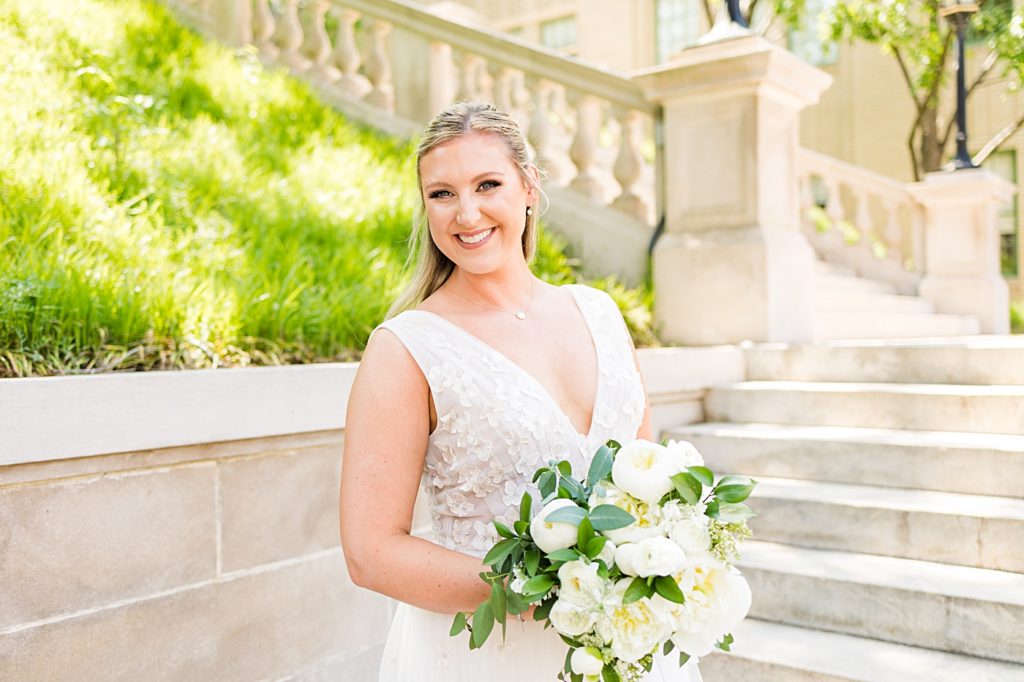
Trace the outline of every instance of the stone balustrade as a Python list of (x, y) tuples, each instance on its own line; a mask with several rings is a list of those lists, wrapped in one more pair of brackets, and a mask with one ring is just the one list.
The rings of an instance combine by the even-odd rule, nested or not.
[(801, 149), (797, 159), (804, 233), (816, 251), (827, 260), (850, 266), (864, 276), (891, 282), (902, 293), (915, 294), (924, 268), (924, 211), (907, 184), (808, 149)]

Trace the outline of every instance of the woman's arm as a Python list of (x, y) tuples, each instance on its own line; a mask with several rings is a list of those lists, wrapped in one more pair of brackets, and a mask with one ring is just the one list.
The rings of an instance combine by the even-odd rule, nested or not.
[(359, 366), (348, 403), (340, 496), (340, 523), (341, 541), (351, 579), (358, 585), (424, 609), (444, 613), (472, 610), (489, 596), (489, 587), (477, 575), (485, 569), (480, 560), (410, 535), (414, 507), (425, 456), (429, 429), (429, 390), (426, 379), (404, 345), (387, 329), (372, 335)]

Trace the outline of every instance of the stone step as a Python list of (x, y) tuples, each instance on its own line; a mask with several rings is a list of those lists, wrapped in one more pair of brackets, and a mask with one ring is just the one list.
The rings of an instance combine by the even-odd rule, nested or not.
[(761, 477), (750, 502), (759, 515), (749, 523), (757, 539), (806, 547), (873, 554), (1024, 573), (1024, 500), (996, 497)]
[(868, 279), (857, 276), (842, 275), (827, 271), (817, 271), (814, 276), (815, 290), (819, 292), (847, 292), (851, 291), (856, 292), (890, 294), (894, 294), (898, 291), (893, 284), (879, 280)]
[(914, 296), (865, 292), (851, 292), (817, 291), (815, 295), (815, 310), (821, 313), (843, 313), (847, 312), (876, 314), (881, 313), (921, 313), (930, 314), (934, 312), (934, 306), (930, 301)]
[(814, 270), (815, 274), (828, 274), (847, 277), (858, 277), (856, 271), (851, 267), (822, 260), (814, 260)]
[(930, 339), (894, 339), (882, 341), (828, 341), (817, 344), (760, 344), (743, 347), (749, 380), (894, 382), (899, 383), (1002, 384), (1024, 385), (1024, 335), (989, 335), (985, 336)]
[(812, 337), (814, 341), (837, 339), (869, 339), (943, 337), (977, 334), (981, 331), (977, 319), (968, 316), (947, 314), (898, 312), (834, 312), (816, 311), (813, 322)]
[(671, 438), (690, 441), (703, 455), (709, 466), (718, 473), (742, 473), (756, 477), (778, 477), (1007, 497), (1024, 498), (1024, 436), (936, 431), (921, 431), (750, 423), (740, 424), (710, 422), (673, 427), (663, 434)]
[(699, 660), (703, 682), (1024, 682), (1024, 666), (1016, 664), (909, 646), (849, 635), (820, 631), (748, 618), (733, 630), (735, 642), (730, 653), (716, 652)]
[(750, 616), (761, 619), (1015, 663), (1024, 663), (1024, 574), (948, 565), (915, 560), (803, 548), (759, 541), (745, 542), (740, 566), (751, 587), (754, 597)]
[(967, 385), (748, 381), (714, 386), (704, 395), (706, 421), (750, 422), (944, 431), (1024, 435), (1024, 386), (989, 386)]

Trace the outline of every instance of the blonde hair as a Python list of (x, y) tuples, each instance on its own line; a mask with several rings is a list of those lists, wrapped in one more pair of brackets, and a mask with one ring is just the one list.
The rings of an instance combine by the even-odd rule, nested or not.
[[(528, 172), (531, 166), (536, 167), (533, 151), (515, 120), (489, 102), (461, 101), (450, 106), (435, 116), (427, 126), (420, 140), (416, 154), (417, 187), (422, 187), (420, 165), (424, 156), (437, 147), (469, 134), (480, 133), (495, 135), (505, 143), (509, 151), (509, 156), (524, 181), (537, 192), (539, 198), (543, 193), (538, 181)], [(415, 260), (411, 281), (391, 305), (385, 317), (389, 319), (401, 312), (415, 307), (442, 286), (455, 269), (454, 263), (438, 249), (430, 235), (423, 196), (420, 192), (420, 204), (409, 240), (409, 257), (406, 267)], [(536, 251), (539, 206), (534, 206), (532, 214), (527, 216), (522, 239), (523, 253), (527, 263), (532, 262)]]

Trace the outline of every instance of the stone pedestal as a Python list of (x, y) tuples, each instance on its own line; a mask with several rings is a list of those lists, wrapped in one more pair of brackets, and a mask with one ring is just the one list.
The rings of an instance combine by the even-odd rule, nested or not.
[(816, 101), (832, 82), (830, 76), (761, 37), (751, 35), (688, 48), (667, 64), (634, 75), (648, 97), (664, 106), (665, 134), (666, 230), (655, 247), (653, 269), (656, 292), (655, 313), (666, 339), (679, 344), (702, 345), (755, 341), (807, 341), (812, 337), (813, 307), (813, 251), (801, 233), (796, 156), (799, 148), (799, 112)]
[(1012, 199), (1015, 189), (1013, 185), (984, 169), (973, 169), (928, 174), (923, 182), (912, 186), (911, 191), (925, 209), (925, 272), (919, 287), (919, 294), (934, 304), (936, 312), (973, 315), (978, 318), (983, 334), (1009, 334), (1009, 288), (1000, 270), (1000, 248), (997, 218), (999, 207)]
[(241, 46), (250, 44), (253, 40), (252, 26), (253, 22), (252, 4), (251, 0), (215, 0), (211, 5), (211, 11), (218, 38), (224, 43), (234, 46)]

